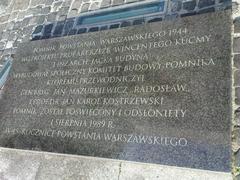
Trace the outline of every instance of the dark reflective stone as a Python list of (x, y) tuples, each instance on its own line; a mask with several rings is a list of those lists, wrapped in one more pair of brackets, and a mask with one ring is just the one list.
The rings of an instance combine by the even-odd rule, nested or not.
[(189, 13), (181, 14), (181, 17), (192, 16), (198, 14), (196, 12), (193, 12)]
[(100, 27), (100, 31), (107, 30), (108, 28), (107, 24), (106, 26), (102, 26)]
[(196, 0), (191, 0), (193, 1), (188, 1), (183, 3), (183, 9), (190, 11), (195, 9), (196, 5)]
[(113, 24), (111, 25), (110, 25), (109, 29), (113, 29), (121, 27), (120, 26), (120, 24)]
[(162, 21), (162, 18), (158, 17), (159, 18), (155, 18), (148, 21), (148, 23), (157, 22)]
[(145, 23), (144, 19), (138, 19), (133, 21), (133, 25), (137, 25), (144, 24)]
[(215, 4), (215, 0), (199, 0), (198, 7), (201, 8), (214, 5)]
[(232, 2), (232, 0), (219, 0), (219, 4), (220, 3)]
[(44, 30), (44, 34), (50, 34), (52, 30), (53, 26), (53, 24), (47, 24), (49, 25), (45, 25)]
[(35, 41), (36, 40), (40, 40), (42, 36), (33, 36), (32, 40)]
[(94, 32), (99, 31), (99, 27), (91, 27), (91, 29), (90, 27), (88, 32)]
[(71, 19), (67, 20), (65, 24), (64, 29), (63, 35), (67, 35), (71, 30), (73, 27), (74, 23), (74, 19)]
[(49, 25), (45, 25), (42, 39), (47, 39), (51, 37), (52, 30), (53, 26), (53, 24), (47, 24)]
[(43, 26), (44, 25), (40, 25), (36, 27), (33, 33), (33, 34), (37, 34), (42, 32)]
[(121, 23), (121, 27), (124, 27), (131, 26), (131, 22), (129, 21), (125, 21)]
[(87, 32), (87, 28), (80, 28), (77, 33), (78, 34), (86, 33)]
[(77, 33), (77, 29), (71, 29), (68, 34), (69, 35), (75, 35)]
[(54, 29), (53, 34), (54, 37), (57, 37), (62, 35), (63, 30), (65, 23), (66, 22), (58, 22)]
[(172, 0), (170, 1), (171, 7), (171, 11), (174, 12), (180, 11), (182, 6), (182, 0)]

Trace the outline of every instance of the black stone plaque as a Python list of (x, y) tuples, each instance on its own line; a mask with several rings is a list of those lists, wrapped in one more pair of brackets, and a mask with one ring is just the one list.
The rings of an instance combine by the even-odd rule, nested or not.
[(230, 171), (231, 147), (230, 129), (231, 125), (231, 15), (228, 11), (183, 18), (171, 22), (155, 23), (81, 35), (27, 43), (20, 45), (6, 86), (4, 95), (0, 103), (0, 145), (6, 147), (101, 157), (143, 162), (220, 171)]

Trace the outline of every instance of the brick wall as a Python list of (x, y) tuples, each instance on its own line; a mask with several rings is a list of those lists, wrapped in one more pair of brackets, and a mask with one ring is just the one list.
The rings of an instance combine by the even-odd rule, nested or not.
[[(233, 132), (232, 136), (233, 140), (233, 172), (236, 177), (237, 180), (240, 179), (240, 8), (238, 7), (234, 8), (233, 9), (234, 27), (233, 38), (233, 87), (233, 112), (234, 116), (233, 123)], [(237, 2), (240, 3), (240, 1)]]

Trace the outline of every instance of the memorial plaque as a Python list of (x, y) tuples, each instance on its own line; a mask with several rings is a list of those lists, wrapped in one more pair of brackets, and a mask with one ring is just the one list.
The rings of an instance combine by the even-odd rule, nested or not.
[(4, 147), (101, 157), (124, 160), (202, 169), (226, 172), (230, 171), (231, 145), (230, 129), (231, 125), (231, 12), (225, 12), (206, 14), (183, 18), (177, 20), (130, 27), (119, 29), (33, 42), (23, 43), (18, 49), (0, 106), (0, 145)]

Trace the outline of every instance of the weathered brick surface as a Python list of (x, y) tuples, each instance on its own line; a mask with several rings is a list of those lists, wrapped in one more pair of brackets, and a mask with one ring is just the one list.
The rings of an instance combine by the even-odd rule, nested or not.
[(19, 12), (17, 11), (13, 12), (12, 12), (9, 17), (8, 21), (12, 21), (17, 19), (18, 15)]
[(46, 22), (52, 22), (56, 21), (58, 13), (57, 12), (53, 12), (49, 14), (46, 16)]
[(24, 27), (28, 25), (32, 17), (26, 17), (28, 18), (24, 18), (22, 22), (22, 27)]
[(240, 17), (238, 18), (234, 21), (234, 32), (236, 33), (240, 33)]
[(0, 23), (2, 23), (8, 21), (10, 14), (8, 14), (0, 16)]
[(124, 0), (113, 0), (113, 5), (116, 6), (114, 5), (119, 5), (124, 4)]
[(81, 11), (81, 13), (86, 12), (89, 10), (90, 4), (91, 3), (84, 3), (81, 7), (80, 13)]
[(95, 2), (91, 4), (89, 8), (90, 12), (91, 11), (99, 9), (100, 5), (100, 3), (99, 2)]
[(69, 7), (61, 7), (58, 12), (58, 16), (56, 20), (60, 21), (63, 20), (59, 18), (62, 17), (66, 17), (69, 10)]
[(49, 6), (53, 4), (54, 0), (46, 0), (45, 3), (46, 6)]
[(23, 20), (25, 17), (27, 13), (27, 11), (20, 11), (18, 14), (18, 18), (19, 20)]
[(78, 10), (81, 6), (83, 2), (83, 0), (74, 0), (73, 5), (72, 3), (72, 8), (77, 8)]
[(22, 21), (18, 21), (13, 24), (13, 28), (11, 29), (16, 30), (17, 30), (21, 28), (22, 26)]
[(53, 3), (51, 12), (55, 12), (59, 11), (59, 10), (62, 6), (63, 2), (61, 1), (57, 1)]
[[(36, 6), (41, 4), (45, 4), (46, 2), (46, 0), (31, 0), (31, 6)], [(21, 1), (22, 0), (20, 0), (20, 1)]]
[(29, 25), (34, 25), (43, 24), (45, 21), (45, 16), (43, 15), (39, 15), (41, 16), (35, 16), (31, 18), (30, 17)]
[(91, 4), (89, 3), (84, 3), (81, 8), (80, 11), (81, 13), (86, 12), (88, 11)]
[(3, 50), (5, 47), (6, 43), (4, 42), (0, 42), (0, 50)]
[(65, 0), (62, 5), (64, 7), (70, 7), (72, 0)]
[(3, 32), (6, 28), (6, 24), (8, 23), (3, 23), (5, 24), (0, 24), (0, 32)]
[(5, 11), (6, 13), (6, 8), (10, 5), (11, 1), (12, 0), (1, 0), (0, 3), (0, 14), (4, 13)]
[(235, 109), (235, 125), (238, 127), (240, 127), (240, 109), (239, 107), (236, 111)]
[(236, 87), (235, 90), (235, 103), (238, 105), (240, 105), (240, 87)]
[(13, 10), (26, 10), (28, 8), (30, 1), (31, 0), (16, 0), (14, 1)]
[(234, 73), (234, 85), (236, 86), (240, 86), (240, 70), (236, 70)]
[(68, 14), (68, 18), (76, 17), (78, 14), (78, 9), (76, 8), (73, 9), (72, 8)]
[(4, 31), (2, 35), (2, 40), (7, 40), (9, 37), (10, 31), (8, 30), (6, 31)]
[(100, 7), (103, 8), (111, 6), (111, 0), (102, 0), (101, 5)]
[(240, 69), (240, 54), (236, 54), (235, 56), (234, 54), (234, 66), (238, 69)]
[(233, 43), (233, 49), (234, 53), (240, 53), (240, 37), (236, 37), (238, 38), (234, 38)]

